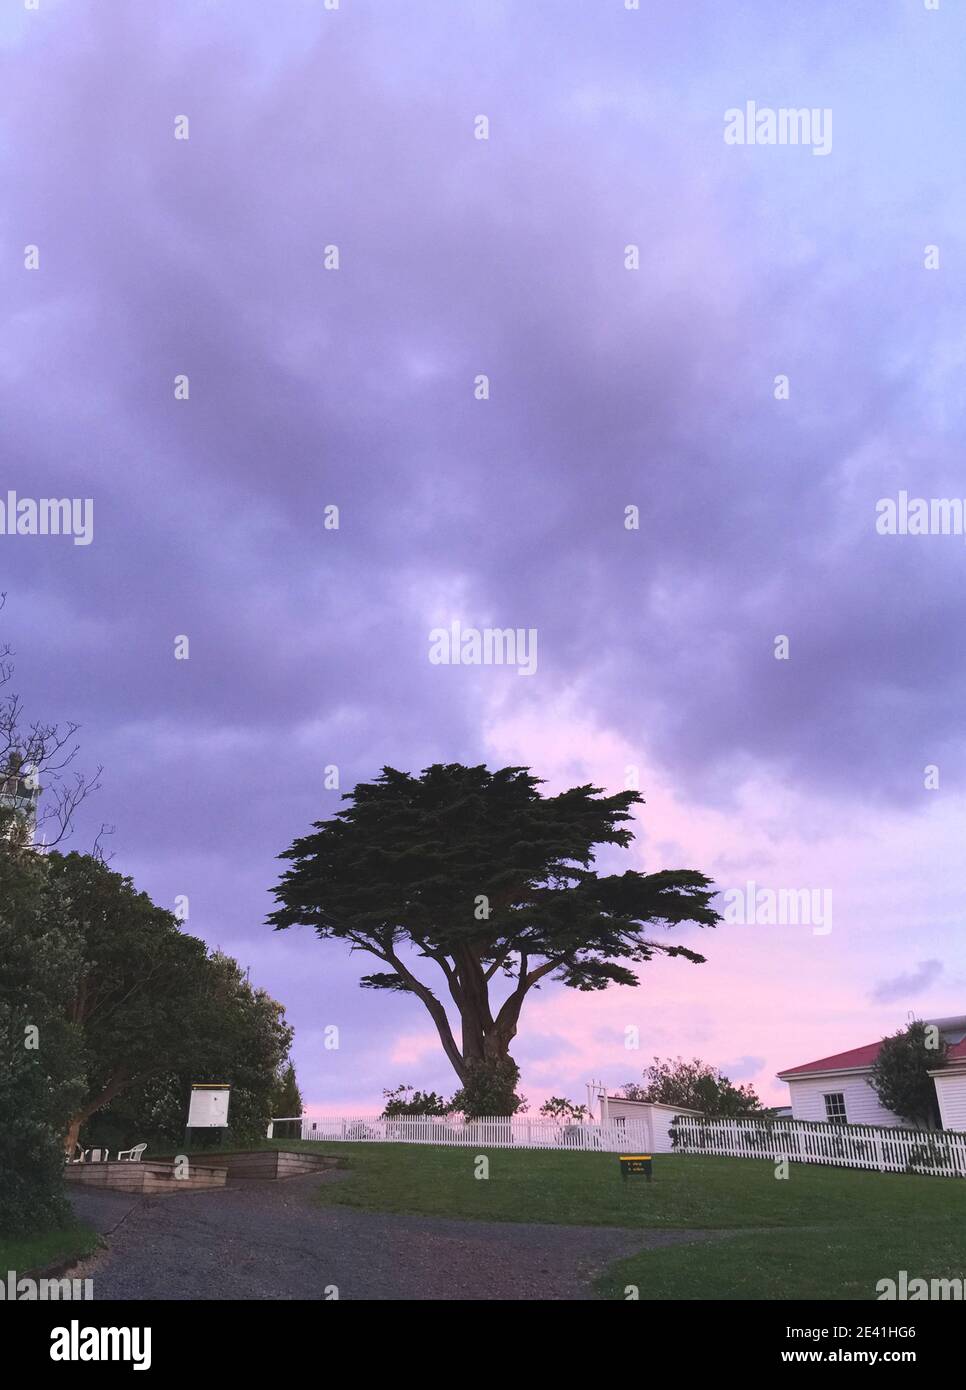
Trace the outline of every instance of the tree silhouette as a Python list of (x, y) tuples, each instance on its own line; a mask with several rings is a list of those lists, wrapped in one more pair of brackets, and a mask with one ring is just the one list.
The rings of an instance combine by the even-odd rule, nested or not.
[[(659, 954), (701, 962), (704, 958), (693, 950), (654, 939), (648, 928), (692, 922), (711, 927), (720, 919), (709, 903), (714, 890), (709, 878), (691, 869), (599, 875), (592, 869), (597, 845), (627, 846), (633, 837), (626, 824), (642, 798), (635, 790), (608, 796), (589, 784), (551, 796), (540, 794), (541, 781), (525, 767), (488, 768), (435, 764), (417, 777), (386, 766), (375, 782), (359, 784), (332, 819), (319, 822), (280, 857), (292, 862), (274, 891), (280, 905), (268, 920), (278, 929), (307, 924), (323, 939), (335, 938), (380, 960), (389, 969), (362, 977), (363, 987), (415, 994), (434, 1021), (444, 1051), (462, 1085), (459, 1100), (467, 1113), (506, 1113), (513, 1108), (517, 1070), (509, 1052), (526, 999), (548, 978), (583, 992), (639, 983), (635, 968)], [(430, 961), (460, 1023), (458, 1038), (441, 997), (423, 977), (418, 960)]]

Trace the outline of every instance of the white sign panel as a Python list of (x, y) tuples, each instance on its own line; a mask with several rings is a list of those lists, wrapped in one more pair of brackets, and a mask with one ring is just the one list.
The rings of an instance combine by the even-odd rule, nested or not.
[(227, 1128), (230, 1087), (218, 1088), (192, 1089), (187, 1124), (189, 1128)]

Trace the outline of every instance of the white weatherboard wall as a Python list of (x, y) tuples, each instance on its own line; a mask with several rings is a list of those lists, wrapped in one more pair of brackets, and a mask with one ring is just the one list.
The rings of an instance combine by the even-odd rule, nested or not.
[(941, 1117), (942, 1129), (957, 1131), (966, 1131), (966, 1070), (958, 1071), (951, 1070), (938, 1073), (931, 1073), (934, 1079)]
[(847, 1122), (853, 1124), (887, 1126), (902, 1126), (900, 1118), (882, 1106), (875, 1092), (864, 1074), (846, 1074), (817, 1076), (813, 1075), (788, 1079), (793, 1119), (799, 1120), (827, 1122), (828, 1118), (824, 1098), (826, 1094), (840, 1093), (844, 1095)]
[(629, 1130), (641, 1125), (648, 1136), (648, 1150), (657, 1153), (667, 1153), (673, 1150), (670, 1134), (671, 1123), (676, 1115), (700, 1117), (701, 1112), (659, 1103), (634, 1101), (618, 1097), (609, 1096), (600, 1098), (606, 1122), (612, 1125), (622, 1122)]

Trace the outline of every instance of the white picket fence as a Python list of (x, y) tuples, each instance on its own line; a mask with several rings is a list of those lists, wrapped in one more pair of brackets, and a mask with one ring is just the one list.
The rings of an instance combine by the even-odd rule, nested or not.
[(457, 1116), (411, 1116), (388, 1119), (377, 1117), (310, 1117), (271, 1120), (268, 1129), (268, 1137), (284, 1137), (287, 1128), (301, 1123), (301, 1139), (331, 1142), (391, 1142), (480, 1147), (505, 1147), (541, 1149), (590, 1150), (602, 1152), (649, 1152), (646, 1126), (628, 1121), (625, 1125), (564, 1122), (551, 1119), (519, 1117), (492, 1117), (470, 1120)]
[(707, 1120), (679, 1115), (671, 1124), (673, 1153), (744, 1157), (833, 1165), (892, 1172), (914, 1172), (936, 1175), (966, 1177), (966, 1133), (941, 1130), (925, 1131), (846, 1124), (815, 1123), (791, 1120), (727, 1119)]

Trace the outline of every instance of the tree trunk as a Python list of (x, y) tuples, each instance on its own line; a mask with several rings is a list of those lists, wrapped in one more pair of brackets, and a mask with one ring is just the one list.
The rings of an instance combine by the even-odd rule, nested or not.
[(461, 1017), (462, 1057), (464, 1064), (472, 1064), (483, 1060), (485, 1044), (483, 1021), (477, 1008), (465, 1002), (460, 1011)]
[(64, 1141), (65, 1152), (72, 1155), (79, 1138), (79, 1133), (82, 1125), (89, 1117), (106, 1104), (131, 1083), (132, 1078), (122, 1071), (114, 1075), (97, 1097), (86, 1103), (71, 1117)]
[(78, 1115), (71, 1119), (64, 1143), (65, 1152), (68, 1156), (72, 1157), (78, 1144), (80, 1128), (83, 1121), (83, 1117)]
[(484, 1060), (488, 1063), (498, 1063), (509, 1056), (509, 1048), (516, 1031), (515, 1029), (507, 1036), (503, 1029), (494, 1029), (484, 1038)]

